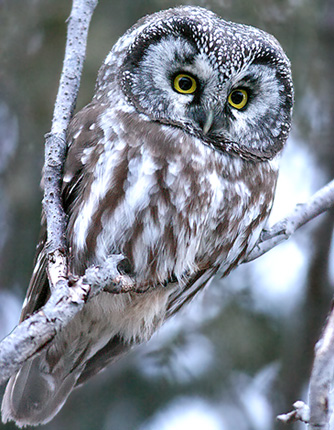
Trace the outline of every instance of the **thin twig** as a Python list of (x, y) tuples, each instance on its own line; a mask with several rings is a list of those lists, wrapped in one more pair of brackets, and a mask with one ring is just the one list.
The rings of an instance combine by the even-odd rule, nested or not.
[(285, 424), (290, 423), (297, 421), (301, 421), (307, 424), (309, 423), (310, 419), (310, 409), (308, 405), (307, 405), (302, 401), (296, 401), (293, 405), (293, 411), (277, 416), (277, 420)]
[(287, 240), (295, 231), (315, 217), (333, 207), (334, 207), (334, 180), (333, 180), (318, 191), (304, 204), (298, 204), (290, 214), (267, 230), (263, 230), (257, 243), (244, 262), (249, 262), (256, 259), (270, 250), (283, 241)]

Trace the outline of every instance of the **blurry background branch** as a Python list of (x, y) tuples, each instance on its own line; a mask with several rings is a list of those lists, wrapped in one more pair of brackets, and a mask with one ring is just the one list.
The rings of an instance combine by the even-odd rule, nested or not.
[(333, 388), (334, 353), (334, 309), (332, 305), (332, 309), (328, 318), (322, 335), (315, 348), (315, 357), (309, 385), (309, 399), (310, 415), (309, 430), (333, 430), (333, 427), (330, 427), (330, 422), (333, 412), (331, 399)]
[(321, 336), (315, 347), (315, 356), (309, 384), (309, 405), (306, 405), (304, 402), (298, 401), (293, 404), (294, 410), (286, 414), (278, 415), (278, 420), (284, 423), (288, 423), (296, 421), (301, 421), (308, 424), (308, 430), (333, 430), (333, 418), (332, 401), (334, 361), (334, 308), (332, 305), (332, 309), (326, 323), (325, 327)]

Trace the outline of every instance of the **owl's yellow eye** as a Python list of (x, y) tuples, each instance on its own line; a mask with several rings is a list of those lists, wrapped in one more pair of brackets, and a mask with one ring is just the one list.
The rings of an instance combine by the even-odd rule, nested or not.
[(248, 95), (247, 90), (238, 88), (239, 89), (232, 90), (228, 97), (228, 102), (232, 107), (237, 109), (239, 110), (245, 107), (248, 101)]
[(191, 76), (187, 74), (178, 74), (174, 79), (173, 84), (176, 91), (182, 94), (192, 94), (196, 91), (197, 87), (197, 83), (195, 79)]

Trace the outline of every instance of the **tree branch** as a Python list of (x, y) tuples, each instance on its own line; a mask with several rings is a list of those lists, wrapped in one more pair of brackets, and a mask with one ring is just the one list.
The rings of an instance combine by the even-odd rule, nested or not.
[(296, 230), (317, 216), (334, 206), (334, 180), (333, 180), (318, 191), (304, 204), (298, 204), (290, 214), (267, 230), (263, 230), (257, 243), (251, 252), (249, 253), (244, 262), (249, 262), (259, 257), (290, 237)]
[[(60, 253), (54, 252), (50, 275), (57, 287), (53, 291), (48, 303), (36, 313), (23, 322), (7, 337), (0, 344), (0, 384), (19, 369), (25, 361), (37, 354), (44, 346), (52, 340), (56, 333), (64, 327), (82, 308), (85, 302), (101, 292), (107, 286), (108, 292), (114, 294), (132, 292), (136, 291), (135, 283), (128, 276), (120, 275), (117, 269), (118, 263), (125, 258), (121, 255), (113, 255), (101, 266), (87, 269), (84, 277), (78, 278), (70, 287), (67, 277), (62, 277), (63, 257)], [(276, 224), (268, 231), (264, 231), (257, 246), (262, 250), (256, 255), (251, 251), (252, 260), (259, 257), (282, 241), (281, 237), (288, 238), (299, 227), (334, 205), (334, 180), (320, 190), (306, 203), (302, 205), (297, 205), (292, 214)], [(330, 365), (330, 360), (334, 355), (334, 315), (329, 320), (328, 325), (316, 354), (316, 360), (313, 372), (315, 376), (311, 380), (311, 385), (314, 395), (310, 396), (311, 418), (315, 416), (312, 398), (319, 399), (318, 394), (322, 388), (322, 384), (327, 374), (327, 370), (323, 370), (323, 363)], [(321, 399), (326, 398), (327, 381)], [(324, 375), (320, 380), (319, 375)], [(266, 247), (262, 247), (262, 242)], [(276, 240), (277, 236), (280, 240)]]
[(71, 319), (81, 310), (85, 303), (108, 286), (108, 292), (113, 294), (129, 292), (135, 290), (135, 285), (130, 277), (118, 274), (117, 265), (124, 257), (120, 255), (113, 255), (101, 266), (87, 269), (84, 276), (70, 282), (68, 276), (66, 232), (66, 215), (63, 209), (61, 196), (62, 174), (67, 150), (66, 137), (67, 129), (75, 107), (85, 55), (89, 24), (98, 0), (73, 0), (72, 10), (68, 22), (68, 28), (64, 62), (53, 116), (51, 132), (46, 135), (45, 152), (44, 176), (43, 180), (44, 190), (43, 208), (47, 224), (48, 275), (51, 289), (51, 296), (45, 306), (21, 323), (1, 342), (0, 355), (0, 384), (21, 368), (24, 362), (38, 354)]
[[(43, 207), (46, 218), (47, 228), (48, 275), (51, 287), (55, 286), (59, 277), (65, 278), (67, 274), (67, 261), (66, 226), (66, 215), (63, 209), (61, 195), (62, 175), (67, 149), (66, 137), (67, 129), (75, 107), (77, 98), (85, 56), (89, 24), (98, 0), (73, 0), (72, 8), (68, 23), (67, 37), (64, 61), (53, 115), (51, 132), (46, 135), (45, 150), (44, 179), (44, 192)], [(53, 265), (57, 262), (57, 276), (52, 276), (55, 272)]]
[(125, 275), (120, 275), (117, 269), (117, 264), (125, 258), (121, 255), (114, 255), (106, 260), (102, 266), (87, 268), (85, 275), (79, 278), (69, 286), (69, 281), (65, 279), (57, 281), (57, 287), (53, 290), (50, 298), (46, 304), (37, 312), (19, 324), (0, 344), (0, 385), (6, 381), (12, 374), (19, 370), (27, 360), (37, 355), (47, 344), (51, 342), (58, 332), (69, 323), (76, 314), (82, 309), (86, 302), (98, 294), (107, 286), (109, 293), (117, 294), (132, 291), (135, 285), (131, 278)]

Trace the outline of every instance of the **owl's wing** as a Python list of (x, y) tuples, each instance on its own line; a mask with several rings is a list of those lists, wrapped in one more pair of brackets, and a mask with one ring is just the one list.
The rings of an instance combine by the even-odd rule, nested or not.
[(21, 312), (20, 323), (30, 315), (44, 305), (50, 296), (50, 291), (46, 272), (47, 258), (45, 251), (46, 235), (46, 225), (43, 218), (42, 222), (39, 240), (36, 250), (33, 273), (28, 287), (25, 300)]
[[(46, 303), (50, 296), (50, 290), (46, 272), (47, 266), (47, 256), (45, 248), (47, 239), (47, 235), (45, 218), (43, 214), (42, 218), (40, 234), (35, 256), (33, 272), (30, 281), (22, 309), (20, 319), (20, 323), (30, 315), (42, 307)], [(63, 188), (63, 198), (66, 203), (65, 208), (74, 200), (81, 180), (81, 174), (79, 170), (72, 178), (72, 180), (65, 184)]]
[[(66, 342), (55, 345), (51, 344), (57, 353), (50, 354), (49, 348), (43, 350), (39, 356), (24, 364), (17, 374), (12, 376), (7, 385), (2, 404), (2, 421), (15, 420), (20, 426), (30, 424), (35, 425), (49, 421), (63, 404), (76, 382), (84, 367), (79, 357), (84, 358), (84, 351), (79, 350), (77, 360), (73, 360), (73, 354), (66, 354)], [(73, 118), (69, 127), (68, 140), (70, 147), (65, 164), (62, 194), (65, 210), (70, 217), (72, 207), (83, 186), (83, 177), (82, 173), (85, 159), (83, 156), (85, 149), (96, 144), (95, 138), (98, 132), (93, 126), (100, 111), (86, 107)], [(46, 230), (45, 219), (43, 215), (40, 239), (36, 251), (35, 266), (27, 292), (21, 315), (21, 321), (30, 315), (45, 304), (50, 295), (50, 291), (46, 271), (47, 262), (46, 245)], [(60, 362), (63, 357), (62, 367)]]
[[(109, 365), (130, 349), (130, 345), (126, 344), (117, 336), (115, 336), (100, 350), (92, 357), (88, 360), (82, 373), (77, 381), (76, 385), (80, 385), (104, 368)], [(174, 315), (180, 308), (193, 299), (198, 292), (208, 285), (217, 269), (209, 268), (211, 269), (204, 269), (196, 273), (187, 283), (184, 288), (176, 290), (176, 292), (171, 295), (167, 306), (166, 319)], [(165, 287), (168, 288), (168, 283)]]
[[(101, 111), (101, 107), (96, 106), (95, 102), (91, 102), (74, 116), (69, 126), (67, 139), (69, 148), (64, 168), (62, 194), (64, 209), (67, 214), (71, 216), (72, 207), (77, 197), (84, 187), (83, 181), (84, 155), (85, 150), (95, 146), (100, 138), (102, 131), (96, 126), (97, 118)], [(46, 235), (46, 224), (44, 215), (42, 215), (41, 229), (39, 241), (37, 246), (33, 272), (27, 292), (20, 320), (21, 321), (45, 304), (50, 295), (49, 286), (46, 273), (47, 259), (45, 248), (47, 238)]]
[(182, 307), (189, 302), (196, 296), (197, 292), (201, 290), (207, 286), (212, 279), (217, 270), (217, 268), (210, 267), (205, 269), (200, 270), (191, 277), (183, 288), (177, 290), (170, 296), (169, 300), (166, 314), (166, 318), (173, 316)]
[(108, 343), (86, 362), (84, 369), (81, 374), (76, 383), (76, 387), (84, 383), (93, 376), (98, 373), (107, 366), (118, 360), (121, 356), (131, 349), (131, 345), (127, 344), (118, 336), (114, 336)]

